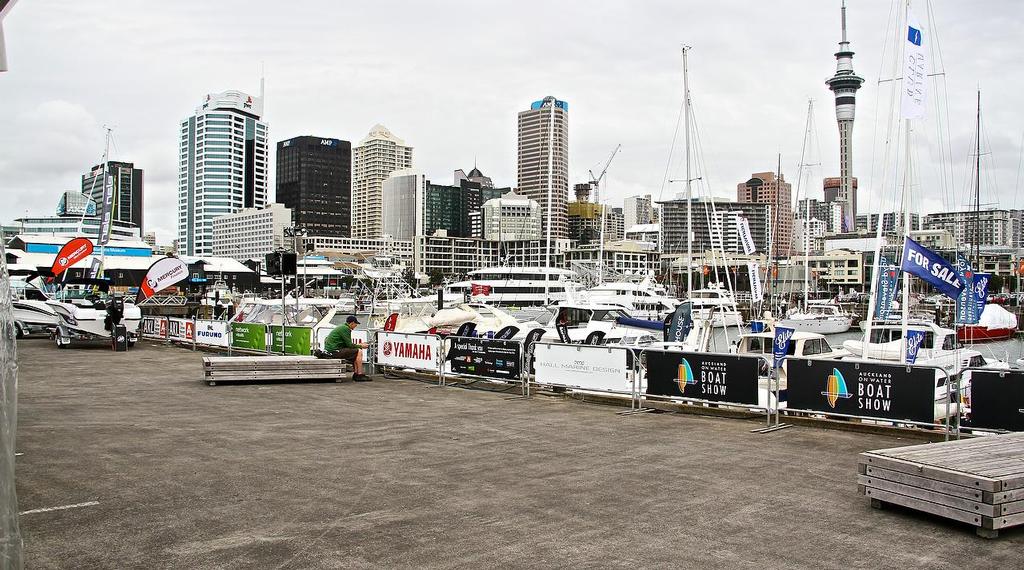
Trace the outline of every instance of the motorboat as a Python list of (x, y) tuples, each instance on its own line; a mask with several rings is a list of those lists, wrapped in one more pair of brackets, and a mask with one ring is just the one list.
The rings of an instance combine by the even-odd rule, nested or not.
[(482, 334), (499, 331), (504, 328), (510, 326), (520, 327), (519, 321), (507, 313), (495, 307), (481, 303), (465, 303), (456, 306), (437, 310), (431, 314), (416, 316), (399, 317), (395, 327), (395, 332), (422, 333), (430, 331), (441, 334), (449, 334), (454, 332), (466, 323), (473, 323), (475, 333)]
[(720, 286), (712, 286), (704, 289), (696, 289), (690, 292), (689, 297), (682, 302), (692, 302), (692, 311), (695, 319), (709, 320), (714, 328), (719, 328), (735, 326), (740, 328), (743, 324), (743, 318), (736, 306), (735, 300), (730, 293)]
[[(980, 367), (988, 364), (981, 353), (975, 350), (964, 348), (957, 342), (956, 333), (953, 329), (944, 328), (931, 321), (910, 319), (906, 329), (925, 332), (916, 360), (916, 364), (935, 366), (943, 369), (950, 375), (957, 375), (964, 369), (971, 366)], [(872, 325), (871, 336), (866, 348), (863, 340), (845, 340), (842, 346), (854, 356), (872, 360), (895, 362), (901, 361), (904, 344), (902, 324), (885, 321), (876, 321)]]
[[(760, 403), (762, 407), (766, 406), (770, 399), (773, 405), (774, 401), (768, 393), (773, 355), (774, 331), (768, 330), (762, 332), (741, 334), (731, 350), (738, 355), (750, 355), (762, 357), (763, 361), (760, 373), (759, 386), (761, 390)], [(846, 349), (833, 347), (823, 335), (815, 332), (795, 331), (790, 339), (787, 356), (791, 357), (815, 359), (838, 359), (851, 355)], [(785, 358), (779, 371), (779, 398), (782, 408), (786, 407), (786, 396), (788, 376), (788, 364)]]
[(122, 325), (126, 328), (128, 345), (133, 346), (138, 337), (138, 331), (142, 318), (140, 309), (132, 302), (120, 296), (109, 294), (109, 281), (99, 279), (74, 279), (56, 297), (45, 302), (59, 318), (54, 338), (58, 348), (66, 348), (74, 341), (101, 341), (110, 339), (117, 325)]
[(23, 279), (11, 279), (10, 281), (15, 328), (17, 338), (35, 334), (49, 334), (55, 330), (59, 322), (59, 318), (53, 308), (47, 304), (48, 297), (38, 288)]
[(547, 267), (490, 267), (468, 272), (466, 280), (450, 283), (443, 288), (446, 299), (450, 295), (462, 295), (466, 301), (504, 307), (527, 307), (546, 306), (554, 302), (570, 300), (579, 289), (574, 271)]
[(621, 306), (629, 312), (632, 317), (646, 319), (659, 320), (674, 311), (680, 301), (668, 295), (665, 288), (648, 277), (640, 281), (617, 281), (604, 283), (582, 292), (580, 298), (589, 302)]
[(971, 343), (987, 342), (998, 340), (1006, 340), (1012, 337), (1017, 330), (1018, 322), (1017, 316), (998, 304), (991, 303), (985, 305), (977, 324), (958, 325), (957, 332), (957, 339), (962, 342)]
[(796, 331), (824, 334), (833, 334), (846, 332), (852, 327), (853, 316), (844, 311), (838, 304), (828, 301), (809, 301), (803, 310), (792, 310), (787, 316), (779, 321), (778, 326), (790, 328)]
[[(552, 314), (546, 325), (541, 327), (545, 330), (544, 340), (561, 340), (557, 329), (562, 325), (570, 342), (585, 343), (597, 339), (603, 344), (627, 345), (700, 352), (707, 351), (713, 329), (710, 320), (693, 314), (690, 330), (684, 340), (676, 342), (664, 342), (664, 322), (635, 318), (620, 306), (591, 303), (566, 303), (552, 307)], [(531, 323), (521, 323), (520, 337), (532, 330)]]

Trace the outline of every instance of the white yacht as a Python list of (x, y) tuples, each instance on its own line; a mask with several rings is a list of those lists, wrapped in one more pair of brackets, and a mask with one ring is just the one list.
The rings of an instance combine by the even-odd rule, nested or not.
[(445, 296), (452, 294), (461, 294), (468, 302), (488, 304), (511, 308), (545, 306), (555, 302), (568, 300), (579, 289), (573, 271), (546, 267), (490, 267), (469, 272), (466, 280), (452, 283), (445, 286)]
[(660, 320), (674, 311), (679, 301), (667, 294), (665, 287), (648, 278), (638, 282), (626, 281), (618, 281), (601, 284), (582, 292), (581, 298), (589, 302), (621, 306), (627, 310), (632, 317), (645, 319)]
[[(770, 402), (774, 407), (774, 400), (769, 393), (771, 372), (770, 363), (773, 358), (774, 331), (769, 330), (763, 332), (742, 334), (732, 350), (738, 355), (751, 355), (763, 357), (759, 380), (759, 405), (764, 407)], [(811, 332), (795, 331), (790, 340), (787, 356), (814, 359), (836, 359), (851, 355), (847, 350), (831, 346), (822, 334)], [(788, 382), (788, 362), (784, 359), (779, 372), (779, 387), (781, 407), (786, 408)]]
[(709, 320), (714, 327), (718, 328), (735, 326), (739, 327), (743, 325), (743, 318), (736, 306), (735, 300), (731, 294), (720, 286), (713, 286), (703, 289), (696, 289), (690, 292), (689, 297), (682, 302), (692, 302), (694, 319)]
[(810, 332), (822, 334), (833, 334), (846, 332), (851, 328), (853, 317), (842, 309), (839, 305), (830, 301), (809, 301), (803, 310), (793, 310), (784, 318), (779, 321), (778, 325), (784, 327), (791, 328), (795, 331)]
[[(959, 374), (964, 368), (985, 366), (989, 364), (978, 350), (964, 348), (957, 342), (956, 333), (953, 329), (944, 328), (931, 321), (909, 319), (907, 329), (923, 331), (925, 335), (918, 352), (916, 364), (937, 366), (942, 368), (951, 375)], [(875, 321), (872, 325), (871, 334), (866, 351), (863, 340), (846, 340), (842, 345), (853, 355), (862, 358), (885, 361), (900, 361), (904, 343), (901, 323)]]

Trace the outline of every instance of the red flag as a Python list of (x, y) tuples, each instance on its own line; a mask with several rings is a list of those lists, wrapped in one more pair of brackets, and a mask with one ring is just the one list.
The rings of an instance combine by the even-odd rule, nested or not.
[(51, 271), (55, 277), (59, 275), (64, 271), (88, 256), (93, 252), (93, 243), (87, 238), (79, 237), (71, 240), (61, 247), (56, 257), (52, 266)]
[(394, 331), (397, 325), (397, 321), (399, 317), (398, 313), (391, 313), (387, 318), (384, 325), (384, 330), (389, 332)]

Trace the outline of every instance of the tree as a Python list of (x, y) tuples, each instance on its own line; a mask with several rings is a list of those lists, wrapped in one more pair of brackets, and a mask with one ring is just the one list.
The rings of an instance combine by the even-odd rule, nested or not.
[(437, 286), (442, 284), (444, 280), (444, 275), (440, 270), (435, 268), (429, 271), (428, 274), (431, 287), (432, 286)]

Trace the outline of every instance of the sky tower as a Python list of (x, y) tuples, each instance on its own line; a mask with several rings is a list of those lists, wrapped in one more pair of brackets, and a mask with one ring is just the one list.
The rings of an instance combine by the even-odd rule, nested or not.
[[(841, 9), (841, 19), (842, 37), (839, 50), (835, 55), (837, 62), (837, 73), (825, 82), (835, 97), (836, 114), (840, 138), (840, 184), (834, 200), (843, 203), (843, 231), (854, 231), (857, 209), (856, 189), (852, 171), (853, 156), (852, 149), (852, 130), (855, 117), (856, 92), (865, 80), (854, 73), (852, 63), (854, 52), (850, 50), (846, 29), (846, 8), (844, 0)], [(829, 201), (828, 195), (825, 201)]]

